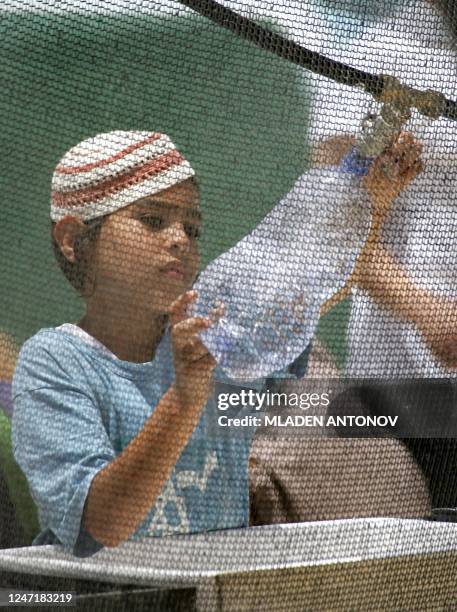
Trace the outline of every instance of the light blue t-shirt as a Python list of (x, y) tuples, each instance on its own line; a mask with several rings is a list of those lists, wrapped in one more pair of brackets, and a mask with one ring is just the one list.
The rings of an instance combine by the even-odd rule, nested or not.
[[(42, 330), (25, 343), (21, 351), (13, 383), (13, 447), (16, 460), (26, 475), (38, 509), (42, 530), (33, 544), (60, 544), (78, 556), (91, 555), (102, 547), (81, 525), (85, 501), (92, 481), (96, 474), (120, 454), (139, 432), (174, 379), (170, 334), (168, 329), (158, 346), (153, 361), (139, 364), (120, 360), (88, 335), (71, 333), (68, 325), (61, 328)], [(172, 474), (155, 505), (132, 537), (155, 536), (248, 526), (248, 455), (253, 431), (235, 435), (216, 435), (212, 425), (217, 410), (216, 399), (219, 386), (229, 381), (217, 367), (215, 373), (215, 390), (203, 411), (199, 423), (176, 464)], [(282, 376), (303, 376), (307, 356), (306, 352)]]

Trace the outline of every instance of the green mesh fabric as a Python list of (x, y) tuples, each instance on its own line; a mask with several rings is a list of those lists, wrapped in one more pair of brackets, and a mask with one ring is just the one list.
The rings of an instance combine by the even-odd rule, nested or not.
[[(5, 83), (1, 112), (9, 118), (4, 131), (2, 190), (7, 200), (16, 202), (12, 211), (2, 206), (2, 245), (11, 244), (10, 256), (17, 266), (2, 269), (2, 283), (9, 288), (2, 328), (16, 335), (21, 342), (39, 328), (80, 314), (75, 296), (56, 269), (49, 247), (49, 222), (50, 180), (55, 164), (68, 148), (86, 137), (115, 129), (151, 129), (170, 134), (194, 165), (201, 184), (205, 229), (202, 245), (202, 266), (229, 247), (253, 228), (293, 182), (306, 162), (310, 86), (302, 81), (298, 69), (259, 51), (195, 15), (167, 15), (142, 13), (141, 8), (122, 16), (105, 13), (52, 12), (29, 9), (15, 12), (12, 7), (2, 13), (2, 74)], [(27, 169), (27, 190), (22, 189), (24, 163)], [(18, 272), (24, 280), (24, 286), (15, 283)], [(34, 297), (24, 300), (23, 287)], [(43, 262), (38, 273), (32, 262)], [(214, 131), (207, 131), (208, 120), (214, 125)], [(17, 317), (18, 309), (31, 309)]]

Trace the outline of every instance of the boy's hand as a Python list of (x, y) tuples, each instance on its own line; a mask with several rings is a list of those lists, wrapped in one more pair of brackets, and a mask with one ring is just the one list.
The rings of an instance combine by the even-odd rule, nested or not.
[(422, 171), (423, 165), (419, 158), (422, 150), (422, 144), (407, 132), (401, 132), (396, 142), (386, 151), (373, 162), (367, 175), (364, 180), (365, 185), (370, 195), (373, 205), (374, 225), (380, 227), (385, 220), (390, 210), (392, 202), (409, 183)]
[(214, 321), (208, 318), (200, 317), (189, 317), (187, 313), (187, 306), (197, 298), (197, 291), (188, 291), (176, 299), (171, 306), (169, 311), (171, 327), (171, 334), (175, 372), (176, 376), (174, 386), (184, 406), (190, 409), (200, 410), (205, 404), (210, 394), (212, 373), (217, 363), (199, 337), (200, 332), (210, 327)]

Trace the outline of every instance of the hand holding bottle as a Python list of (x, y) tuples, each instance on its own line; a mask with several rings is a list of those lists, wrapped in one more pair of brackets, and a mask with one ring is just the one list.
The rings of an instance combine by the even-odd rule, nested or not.
[(198, 293), (194, 291), (188, 291), (175, 300), (170, 308), (171, 335), (176, 379), (174, 385), (181, 401), (186, 408), (199, 410), (205, 405), (211, 390), (211, 378), (216, 362), (200, 338), (198, 334), (212, 326), (216, 316), (220, 315), (220, 310), (212, 312), (212, 316), (206, 317), (197, 316), (189, 317), (187, 313), (187, 307), (196, 300)]
[(373, 204), (373, 219), (375, 228), (379, 228), (385, 220), (390, 210), (393, 201), (421, 171), (423, 167), (420, 157), (422, 150), (422, 145), (411, 133), (401, 132), (397, 140), (381, 155), (372, 163), (364, 182)]

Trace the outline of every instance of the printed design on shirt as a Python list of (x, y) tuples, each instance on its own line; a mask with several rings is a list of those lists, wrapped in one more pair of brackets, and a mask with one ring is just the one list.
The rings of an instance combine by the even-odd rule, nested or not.
[[(161, 494), (157, 499), (154, 515), (148, 528), (148, 534), (153, 535), (160, 531), (162, 535), (169, 535), (181, 533), (189, 533), (190, 529), (190, 524), (184, 498), (179, 494), (172, 480), (170, 478)], [(184, 489), (195, 486), (199, 489), (201, 493), (205, 492), (210, 475), (218, 466), (217, 453), (214, 451), (207, 454), (204, 467), (201, 473), (195, 470), (186, 470), (175, 473), (177, 485), (180, 489)], [(173, 505), (178, 519), (177, 524), (170, 524), (167, 515), (166, 509), (169, 504)]]
[[(173, 481), (169, 479), (162, 493), (158, 498), (155, 506), (156, 510), (148, 529), (148, 534), (155, 535), (158, 530), (163, 535), (170, 535), (178, 533), (188, 533), (190, 529), (185, 503), (183, 498), (177, 494)], [(166, 513), (166, 508), (168, 504), (173, 504), (176, 510), (179, 520), (178, 524), (174, 525), (169, 523)]]
[(195, 471), (191, 470), (179, 472), (176, 475), (176, 479), (178, 486), (182, 489), (193, 486), (195, 486), (199, 489), (201, 493), (205, 492), (209, 477), (214, 469), (217, 467), (217, 458), (216, 451), (207, 455), (205, 465), (202, 474), (200, 475)]

